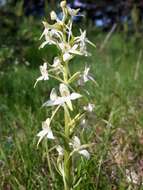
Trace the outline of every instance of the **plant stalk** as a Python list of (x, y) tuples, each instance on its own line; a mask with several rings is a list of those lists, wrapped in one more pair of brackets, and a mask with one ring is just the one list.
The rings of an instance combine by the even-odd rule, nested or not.
[[(68, 148), (66, 148), (64, 152), (64, 167), (65, 179), (64, 190), (71, 190), (72, 181), (71, 176), (72, 178), (71, 168), (72, 170), (72, 161), (73, 160), (69, 159), (70, 152)], [(71, 120), (70, 116), (69, 111), (66, 105), (64, 105), (64, 115), (65, 127), (64, 132), (66, 137), (68, 141), (69, 144), (70, 141), (70, 129), (69, 125), (68, 125)], [(65, 63), (64, 72), (64, 82), (67, 83), (68, 79), (68, 67), (67, 63)]]
[(54, 175), (54, 174), (52, 170), (51, 163), (49, 155), (48, 146), (47, 142), (45, 141), (46, 154), (47, 160), (48, 165), (50, 174), (51, 177), (53, 182), (54, 182), (54, 178), (55, 180)]

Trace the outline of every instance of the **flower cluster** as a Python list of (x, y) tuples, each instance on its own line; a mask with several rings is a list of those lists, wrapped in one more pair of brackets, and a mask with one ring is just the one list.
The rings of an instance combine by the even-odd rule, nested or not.
[[(72, 157), (77, 153), (78, 153), (88, 159), (91, 157), (87, 149), (93, 144), (81, 144), (79, 137), (78, 138), (74, 131), (74, 127), (78, 124), (76, 124), (82, 117), (84, 112), (92, 112), (94, 108), (94, 104), (90, 103), (84, 106), (82, 113), (79, 113), (72, 118), (70, 113), (75, 109), (73, 101), (84, 97), (80, 93), (75, 91), (72, 84), (76, 82), (77, 84), (82, 86), (90, 80), (95, 82), (94, 78), (89, 72), (90, 68), (86, 66), (84, 72), (77, 72), (71, 75), (69, 68), (70, 61), (77, 55), (82, 55), (86, 56), (90, 54), (87, 51), (87, 43), (96, 46), (86, 38), (86, 31), (80, 31), (80, 36), (74, 36), (72, 29), (73, 21), (73, 16), (76, 16), (79, 10), (74, 10), (67, 6), (66, 1), (62, 1), (60, 4), (63, 14), (62, 19), (59, 19), (56, 13), (53, 10), (50, 15), (51, 19), (55, 24), (50, 24), (44, 21), (43, 23), (44, 27), (44, 30), (40, 38), (44, 40), (39, 48), (43, 48), (48, 45), (55, 45), (58, 49), (60, 53), (53, 60), (51, 64), (45, 62), (40, 68), (41, 76), (37, 78), (34, 87), (36, 86), (39, 81), (46, 81), (51, 79), (49, 78), (53, 78), (59, 82), (59, 87), (54, 88), (51, 90), (50, 97), (43, 105), (45, 107), (52, 107), (53, 111), (51, 117), (46, 119), (42, 124), (42, 129), (37, 135), (39, 139), (37, 146), (42, 140), (47, 138), (59, 143), (55, 145), (58, 155), (57, 162), (57, 167), (59, 171), (63, 178), (64, 184), (65, 189), (71, 188), (71, 182), (69, 186), (70, 175), (72, 164)], [(64, 127), (63, 138), (66, 138), (66, 146), (60, 143), (61, 142), (56, 135), (56, 133), (52, 132), (52, 123), (54, 123), (54, 118), (56, 114), (59, 110), (64, 112)]]

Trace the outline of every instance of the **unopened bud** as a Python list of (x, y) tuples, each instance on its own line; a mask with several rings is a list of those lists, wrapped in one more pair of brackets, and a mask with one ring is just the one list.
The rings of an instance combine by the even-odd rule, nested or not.
[(68, 53), (64, 53), (63, 57), (63, 61), (66, 62), (72, 59), (73, 56), (72, 55)]
[(51, 18), (51, 20), (56, 20), (57, 18), (57, 16), (55, 12), (53, 10), (50, 14)]
[(61, 8), (65, 8), (66, 6), (66, 1), (62, 1), (60, 4)]

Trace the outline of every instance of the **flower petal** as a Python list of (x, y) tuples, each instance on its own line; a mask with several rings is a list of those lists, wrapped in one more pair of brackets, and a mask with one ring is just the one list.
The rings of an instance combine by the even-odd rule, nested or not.
[(65, 101), (66, 99), (66, 103), (70, 110), (73, 111), (72, 103), (70, 99), (70, 96), (66, 97)]
[(73, 93), (70, 95), (70, 99), (73, 100), (77, 99), (82, 97), (83, 96), (77, 93)]
[(39, 49), (40, 49), (44, 48), (48, 43), (49, 45), (49, 41), (45, 41), (40, 45)]
[(43, 130), (41, 131), (36, 135), (41, 138), (42, 138), (47, 134), (47, 130)]
[(37, 146), (39, 145), (39, 144), (45, 136), (46, 136), (47, 132), (46, 130), (44, 130), (40, 131), (37, 135), (39, 137), (40, 137), (38, 141)]
[(80, 147), (81, 146), (80, 139), (76, 136), (74, 136), (72, 142), (73, 148), (76, 149)]
[(36, 81), (34, 85), (34, 89), (35, 88), (38, 82), (44, 79), (43, 76), (40, 76), (40, 77), (36, 79)]
[(40, 142), (41, 142), (44, 137), (47, 137), (49, 139), (55, 139), (55, 137), (53, 135), (52, 131), (50, 127), (50, 118), (47, 118), (47, 120), (43, 122), (42, 123), (42, 130), (36, 135), (39, 137), (40, 137), (38, 141), (37, 146), (38, 146)]
[(95, 105), (90, 103), (88, 105), (83, 107), (84, 110), (90, 112), (92, 112), (95, 107)]
[(45, 122), (43, 122), (43, 126), (42, 124), (43, 129), (49, 127), (50, 126), (50, 122), (51, 122), (50, 118), (47, 118)]
[(61, 103), (61, 105), (65, 102), (66, 102), (67, 99), (63, 97), (59, 97), (55, 100), (49, 100), (45, 102), (42, 106), (47, 106), (47, 107), (51, 106), (60, 105)]
[(50, 15), (51, 19), (52, 20), (56, 20), (57, 19), (57, 15), (56, 15), (55, 11), (51, 11)]
[(74, 57), (72, 55), (68, 53), (64, 53), (63, 57), (63, 61), (66, 62), (72, 59)]
[(80, 154), (84, 156), (85, 158), (89, 160), (90, 159), (90, 155), (88, 151), (84, 149), (82, 150), (80, 150), (79, 153)]
[(61, 82), (59, 89), (60, 92), (62, 97), (65, 97), (70, 95), (70, 92), (67, 86), (68, 85), (66, 85), (62, 83)]
[(48, 140), (49, 139), (55, 139), (55, 138), (51, 129), (50, 127), (47, 135)]
[(54, 62), (52, 66), (55, 67), (59, 67), (61, 64), (61, 62), (59, 58), (57, 57), (55, 57), (54, 60)]
[(58, 97), (56, 91), (56, 90), (57, 89), (53, 88), (50, 94), (50, 100), (52, 100), (52, 101), (57, 99)]
[(63, 156), (64, 154), (64, 150), (59, 144), (56, 148), (57, 151), (60, 156)]

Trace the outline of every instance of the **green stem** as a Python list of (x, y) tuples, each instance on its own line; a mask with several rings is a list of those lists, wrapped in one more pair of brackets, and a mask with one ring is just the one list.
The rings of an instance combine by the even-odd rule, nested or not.
[(58, 77), (54, 76), (56, 75), (49, 74), (49, 77), (53, 78), (57, 80), (58, 80), (58, 81), (63, 83), (64, 81)]
[(69, 70), (68, 67), (68, 63), (66, 61), (64, 64), (64, 69), (63, 67), (64, 71), (63, 76), (63, 80), (66, 84), (68, 81), (68, 74)]
[[(72, 173), (71, 175), (72, 162), (70, 158), (69, 160), (70, 151), (66, 149), (64, 153), (64, 169), (66, 181), (65, 188), (65, 190), (70, 190), (71, 188), (71, 187), (72, 182), (71, 184), (72, 179), (71, 181)], [(65, 104), (64, 111), (64, 113), (65, 117), (64, 115), (65, 123), (65, 135), (67, 138), (69, 142), (70, 139), (70, 130), (68, 124), (70, 120), (69, 115), (67, 112), (67, 108)]]
[(53, 182), (54, 182), (54, 174), (52, 170), (50, 159), (49, 155), (48, 144), (46, 140), (45, 142), (46, 153), (47, 161), (48, 165), (50, 174), (51, 177)]
[[(64, 184), (64, 190), (71, 190), (72, 178), (71, 180), (72, 176), (72, 172), (71, 174), (72, 166), (72, 161), (73, 160), (69, 159), (70, 152), (69, 149), (66, 149), (64, 152), (64, 166), (65, 180), (66, 180)], [(68, 140), (68, 144), (70, 141), (70, 130), (69, 123), (71, 120), (70, 115), (68, 109), (66, 105), (64, 105), (64, 113), (65, 127), (64, 134)], [(64, 73), (63, 78), (64, 78), (64, 82), (67, 83), (68, 79), (68, 63), (65, 63), (64, 69)]]

